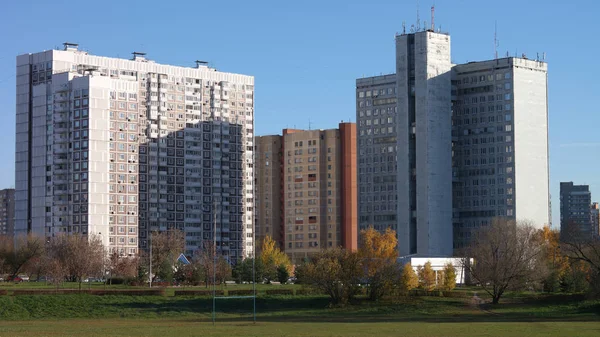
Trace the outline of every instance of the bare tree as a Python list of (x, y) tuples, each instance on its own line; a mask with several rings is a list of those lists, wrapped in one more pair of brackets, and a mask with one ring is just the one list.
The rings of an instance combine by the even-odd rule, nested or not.
[[(492, 297), (492, 303), (497, 304), (507, 289), (518, 289), (544, 278), (543, 242), (532, 224), (528, 222), (517, 222), (502, 218), (495, 218), (491, 225), (480, 229), (472, 239), (470, 246), (466, 250), (466, 257), (463, 261), (463, 265), (480, 287)], [(469, 258), (473, 258), (475, 263), (470, 263)]]
[(67, 278), (79, 282), (80, 291), (83, 280), (87, 277), (99, 275), (102, 271), (104, 265), (105, 255), (104, 248), (100, 239), (96, 237), (91, 237), (80, 235), (61, 235), (51, 239), (48, 246), (49, 253), (47, 255), (53, 260), (52, 269), (53, 278), (60, 278), (59, 273), (64, 273), (62, 279)]
[(579, 230), (578, 226), (574, 224), (570, 224), (567, 228), (561, 235), (560, 250), (567, 256), (569, 260), (579, 261), (585, 264), (590, 268), (591, 274), (590, 284), (593, 291), (600, 294), (600, 238), (592, 235), (588, 233), (584, 233)]
[(110, 283), (112, 283), (113, 276), (125, 278), (133, 278), (137, 275), (140, 258), (137, 256), (122, 256), (115, 252), (108, 257), (107, 262), (110, 274)]
[(152, 253), (152, 264), (153, 274), (157, 275), (164, 271), (160, 269), (170, 266), (172, 268), (180, 254), (184, 252), (185, 242), (185, 238), (183, 232), (180, 230), (168, 230), (168, 231), (152, 233), (151, 241)]

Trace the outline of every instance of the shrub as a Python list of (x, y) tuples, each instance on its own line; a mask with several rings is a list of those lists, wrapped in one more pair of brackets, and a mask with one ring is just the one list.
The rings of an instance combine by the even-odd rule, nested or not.
[(289, 289), (269, 289), (265, 291), (267, 295), (294, 295), (293, 290)]
[[(177, 290), (173, 292), (175, 296), (213, 296), (213, 291), (211, 290)], [(222, 296), (224, 295), (224, 291), (222, 290), (216, 290), (215, 293), (218, 296)]]
[(228, 296), (242, 296), (253, 295), (255, 291), (251, 290), (228, 290)]

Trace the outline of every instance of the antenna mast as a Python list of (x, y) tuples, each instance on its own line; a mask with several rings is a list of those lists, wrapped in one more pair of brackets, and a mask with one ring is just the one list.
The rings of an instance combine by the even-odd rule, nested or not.
[(497, 23), (495, 20), (494, 42), (494, 53), (495, 59), (498, 59), (498, 55), (497, 48), (499, 45), (497, 38)]
[(417, 17), (416, 30), (417, 32), (420, 31), (420, 22), (419, 5), (419, 1), (417, 0)]
[(431, 30), (434, 31), (435, 31), (434, 16), (435, 7), (434, 4), (431, 8)]

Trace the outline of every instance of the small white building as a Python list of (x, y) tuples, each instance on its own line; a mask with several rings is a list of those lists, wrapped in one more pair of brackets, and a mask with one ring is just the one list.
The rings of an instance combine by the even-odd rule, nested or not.
[(463, 258), (445, 257), (421, 257), (405, 256), (398, 258), (398, 263), (403, 266), (408, 263), (410, 263), (414, 271), (417, 272), (419, 267), (423, 267), (427, 262), (431, 262), (432, 268), (436, 274), (436, 281), (438, 271), (442, 271), (449, 262), (453, 265), (455, 270), (456, 276), (456, 284), (464, 284), (467, 271), (462, 262)]

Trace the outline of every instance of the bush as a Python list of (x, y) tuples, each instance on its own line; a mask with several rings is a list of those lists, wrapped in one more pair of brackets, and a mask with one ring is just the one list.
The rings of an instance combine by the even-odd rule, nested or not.
[[(173, 292), (175, 296), (213, 296), (213, 291), (211, 290), (177, 290)], [(218, 296), (222, 296), (224, 295), (224, 291), (222, 290), (216, 290), (215, 293)]]
[(254, 295), (254, 291), (252, 290), (228, 290), (228, 296), (241, 296)]
[(126, 289), (120, 290), (82, 289), (81, 291), (76, 289), (40, 289), (34, 290), (18, 289), (13, 291), (13, 296), (28, 295), (57, 295), (80, 294), (84, 294), (100, 296), (107, 295), (115, 295), (138, 296), (165, 296), (165, 289)]
[(294, 295), (293, 290), (289, 289), (269, 289), (265, 291), (267, 295)]
[(133, 278), (113, 277), (112, 278), (108, 278), (106, 281), (107, 284), (112, 285), (123, 285), (123, 284), (127, 285), (131, 285), (134, 283), (135, 279)]

